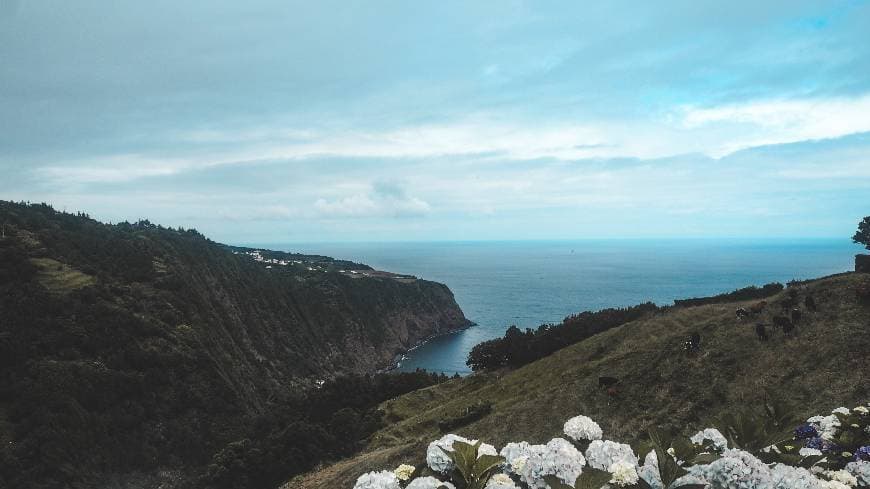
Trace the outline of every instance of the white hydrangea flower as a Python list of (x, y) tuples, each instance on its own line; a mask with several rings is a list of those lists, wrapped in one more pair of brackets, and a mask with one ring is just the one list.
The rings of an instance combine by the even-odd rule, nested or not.
[(832, 410), (832, 414), (836, 414), (839, 413), (847, 416), (850, 414), (850, 410), (848, 408), (844, 407), (839, 407)]
[(415, 467), (411, 465), (407, 464), (400, 464), (393, 472), (400, 481), (408, 481), (415, 470)]
[(612, 464), (620, 460), (628, 462), (635, 466), (638, 465), (638, 459), (629, 445), (617, 443), (607, 440), (594, 440), (590, 444), (586, 451), (586, 457), (590, 466), (597, 469), (608, 471)]
[(822, 452), (820, 450), (813, 448), (808, 448), (804, 447), (799, 449), (799, 455), (803, 457), (814, 456), (822, 455)]
[(454, 434), (448, 434), (437, 440), (430, 443), (427, 448), (426, 462), (429, 468), (438, 473), (448, 473), (453, 467), (453, 462), (444, 451), (450, 452), (453, 451), (453, 443), (456, 441), (472, 444), (476, 442)]
[(655, 451), (651, 450), (645, 457), (643, 466), (638, 471), (640, 477), (650, 485), (652, 489), (663, 489), (663, 483), (659, 472), (657, 456)]
[(855, 477), (861, 487), (870, 487), (870, 462), (862, 461), (848, 463), (845, 468), (849, 473)]
[(718, 452), (728, 448), (726, 438), (722, 435), (720, 431), (714, 428), (707, 428), (698, 432), (690, 438), (693, 444), (703, 446), (705, 440), (710, 440)]
[(862, 415), (867, 415), (870, 411), (867, 407), (863, 406), (858, 406), (853, 409), (853, 411)]
[(494, 474), (487, 483), (484, 489), (519, 489), (514, 482), (508, 475), (504, 474)]
[(514, 474), (520, 475), (524, 472), (526, 464), (529, 458), (528, 456), (522, 456), (514, 459), (510, 467)]
[(554, 438), (544, 446), (538, 445), (529, 446), (529, 455), (523, 467), (520, 477), (531, 489), (545, 489), (549, 487), (544, 480), (545, 475), (553, 475), (560, 479), (563, 483), (572, 486), (580, 475), (586, 462), (583, 454), (568, 441), (561, 438)]
[(613, 475), (609, 482), (618, 486), (630, 486), (635, 484), (638, 482), (639, 476), (635, 465), (623, 460), (618, 460), (612, 464), (609, 471)]
[(591, 441), (594, 440), (601, 440), (603, 433), (601, 427), (594, 421), (588, 417), (581, 415), (569, 419), (564, 425), (563, 431), (567, 437), (580, 441), (585, 440)]
[(448, 482), (442, 482), (434, 477), (428, 476), (426, 477), (419, 477), (413, 480), (405, 489), (436, 489), (442, 486), (446, 486), (450, 489), (456, 489), (452, 483)]
[(807, 422), (813, 425), (823, 439), (830, 440), (836, 436), (840, 423), (839, 419), (833, 415), (827, 416), (814, 416), (808, 419)]
[(821, 489), (822, 485), (822, 481), (815, 477), (811, 472), (806, 469), (782, 464), (776, 464), (770, 470), (770, 487), (773, 489)]
[(846, 470), (840, 470), (836, 471), (828, 471), (824, 473), (830, 480), (839, 482), (848, 486), (853, 487), (857, 486), (858, 482), (857, 478)]
[(499, 455), (505, 458), (504, 466), (508, 471), (517, 475), (521, 475), (526, 462), (533, 449), (530, 447), (540, 447), (538, 449), (544, 450), (544, 445), (531, 445), (524, 441), (516, 443), (512, 442), (505, 445), (500, 452)]
[(371, 472), (361, 475), (357, 480), (354, 486), (354, 489), (400, 489), (400, 484), (398, 479), (394, 473), (389, 471), (381, 471), (379, 472)]
[(724, 451), (722, 457), (707, 465), (697, 465), (689, 468), (690, 475), (697, 477), (716, 489), (756, 489), (772, 487), (770, 483), (770, 471), (768, 466), (747, 452), (733, 449)]
[(820, 481), (819, 487), (822, 489), (851, 489), (851, 487), (840, 482), (831, 480), (833, 481)]
[(689, 470), (691, 474), (697, 477), (714, 489), (822, 489), (821, 481), (807, 469), (781, 464), (769, 466), (749, 453), (741, 450), (729, 449), (724, 452), (721, 458), (709, 464), (693, 466)]
[(483, 455), (487, 455), (498, 456), (499, 452), (493, 445), (485, 443), (481, 443), (481, 444), (478, 448), (478, 457)]

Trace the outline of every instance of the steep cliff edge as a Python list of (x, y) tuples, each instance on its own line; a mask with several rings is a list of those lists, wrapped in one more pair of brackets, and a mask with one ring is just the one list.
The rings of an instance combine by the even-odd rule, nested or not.
[(85, 466), (119, 470), (201, 463), (243, 430), (245, 423), (293, 392), (336, 374), (369, 372), (388, 365), (397, 354), (429, 336), (462, 328), (469, 325), (446, 285), (374, 271), (364, 265), (299, 255), (299, 263), (271, 265), (209, 240), (193, 230), (168, 229), (146, 222), (107, 225), (80, 214), (59, 213), (47, 206), (0, 202), (0, 411), (0, 467), (56, 472), (55, 480), (71, 480)]

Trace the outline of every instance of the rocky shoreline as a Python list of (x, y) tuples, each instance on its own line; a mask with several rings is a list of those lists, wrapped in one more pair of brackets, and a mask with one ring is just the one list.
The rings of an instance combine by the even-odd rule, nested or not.
[(416, 342), (412, 347), (396, 355), (388, 366), (377, 370), (376, 373), (385, 373), (393, 371), (401, 367), (402, 362), (407, 359), (407, 354), (413, 352), (426, 344), (430, 341), (440, 337), (446, 336), (458, 333), (478, 325), (474, 322), (469, 320), (465, 326), (446, 332), (433, 334)]

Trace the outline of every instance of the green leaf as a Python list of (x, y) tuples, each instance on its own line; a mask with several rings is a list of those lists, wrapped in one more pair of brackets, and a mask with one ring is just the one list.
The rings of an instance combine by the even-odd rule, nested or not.
[(799, 461), (798, 465), (803, 468), (809, 469), (811, 467), (815, 465), (820, 461), (826, 457), (823, 455), (814, 455), (805, 457)]
[(721, 455), (713, 453), (701, 453), (694, 457), (691, 461), (693, 465), (708, 464), (713, 462), (721, 458)]
[(652, 485), (651, 487), (644, 479), (640, 478), (639, 477), (638, 483), (633, 486), (637, 489), (652, 489)]
[(678, 438), (673, 440), (671, 445), (673, 448), (675, 457), (679, 460), (688, 462), (693, 460), (698, 454), (698, 448), (687, 439), (683, 438)]
[(544, 479), (551, 489), (574, 489), (569, 485), (564, 484), (558, 477), (552, 475), (545, 475)]
[(686, 470), (679, 466), (670, 454), (667, 453), (667, 449), (671, 444), (671, 439), (659, 430), (654, 429), (649, 431), (650, 438), (653, 443), (657, 458), (660, 476), (662, 480), (664, 487), (667, 487), (680, 477), (686, 473)]
[(464, 484), (459, 485), (468, 489), (482, 489), (485, 485), (491, 476), (500, 466), (504, 461), (504, 457), (489, 455), (480, 455), (478, 458), (479, 448), (482, 443), (479, 441), (472, 445), (461, 441), (454, 441), (453, 446), (453, 451), (449, 452), (442, 449), (443, 452), (454, 461), (455, 467), (455, 472)]
[(505, 460), (503, 457), (490, 455), (480, 455), (477, 459), (474, 465), (473, 471), (476, 478), (483, 478), (485, 475), (488, 480), (488, 474), (498, 469)]
[(608, 483), (612, 476), (609, 472), (589, 467), (582, 470), (582, 472), (575, 482), (574, 489), (600, 489), (602, 485)]

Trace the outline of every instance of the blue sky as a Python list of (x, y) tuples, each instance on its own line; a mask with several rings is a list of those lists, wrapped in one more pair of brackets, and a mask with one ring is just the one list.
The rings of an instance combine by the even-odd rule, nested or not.
[(870, 213), (870, 1), (473, 2), (101, 1), (0, 0), (0, 199), (42, 201), (111, 221), (144, 217), (171, 226), (195, 227), (218, 241), (237, 242), (644, 237), (750, 237), (851, 236), (860, 217)]

